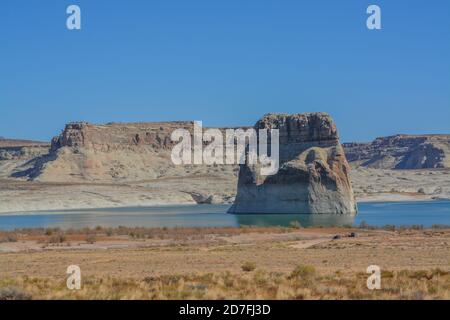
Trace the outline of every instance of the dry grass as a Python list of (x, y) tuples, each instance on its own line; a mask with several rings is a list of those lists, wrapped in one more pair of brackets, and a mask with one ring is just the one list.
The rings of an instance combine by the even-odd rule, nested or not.
[(0, 243), (5, 242), (17, 242), (18, 240), (18, 238), (16, 234), (12, 232), (8, 232), (10, 233), (0, 234)]
[(23, 229), (17, 229), (13, 231), (0, 231), (0, 242), (7, 242), (11, 239), (31, 240), (31, 239), (49, 243), (59, 243), (67, 241), (69, 239), (76, 239), (81, 236), (88, 237), (102, 237), (125, 236), (134, 239), (171, 239), (176, 240), (189, 238), (190, 239), (203, 239), (211, 235), (228, 236), (253, 233), (286, 233), (296, 231), (292, 228), (278, 227), (260, 227), (244, 226), (236, 228), (232, 227), (190, 228), (164, 228), (156, 228), (130, 227), (120, 226), (116, 228), (107, 228), (98, 226), (94, 228), (73, 229), (45, 228)]
[[(18, 239), (16, 243), (2, 243), (0, 248), (12, 250), (0, 253), (0, 296), (4, 299), (162, 299), (450, 299), (450, 252), (447, 247), (450, 242), (450, 230), (439, 228), (430, 229), (410, 228), (390, 230), (376, 230), (333, 228), (261, 228), (157, 229), (123, 228), (112, 229), (97, 228), (83, 230), (65, 231), (49, 229), (10, 232), (1, 234), (2, 238), (14, 234)], [(69, 291), (66, 287), (66, 268), (73, 264), (79, 265), (82, 271), (82, 291)], [(366, 282), (368, 276), (365, 272), (368, 265), (378, 264), (382, 271), (382, 289), (373, 291), (367, 289)], [(41, 248), (36, 243), (37, 239), (48, 240), (62, 236), (66, 238), (63, 243), (45, 244), (49, 248)], [(130, 233), (156, 237), (153, 239), (134, 238)], [(143, 246), (126, 246), (131, 243)], [(78, 245), (74, 239), (86, 245)], [(334, 235), (341, 235), (334, 241)], [(85, 244), (90, 241), (96, 244)]]
[(250, 272), (255, 270), (256, 268), (256, 264), (253, 262), (245, 262), (241, 267), (242, 271), (246, 272)]
[(382, 275), (382, 288), (378, 290), (369, 290), (366, 286), (367, 274), (361, 273), (345, 274), (341, 272), (326, 274), (318, 274), (313, 267), (306, 265), (295, 268), (290, 274), (271, 272), (260, 270), (243, 274), (233, 274), (229, 272), (182, 275), (166, 275), (141, 279), (93, 278), (83, 278), (82, 290), (74, 291), (68, 290), (64, 281), (41, 278), (21, 278), (0, 280), (0, 297), (16, 299), (167, 299), (450, 299), (450, 277), (449, 272), (437, 269), (412, 271), (405, 270), (395, 271), (384, 271)]
[[(171, 228), (156, 228), (130, 227), (120, 226), (116, 228), (109, 228), (98, 226), (94, 228), (73, 229), (47, 228), (19, 229), (12, 231), (4, 231), (0, 230), (0, 243), (5, 242), (16, 242), (19, 240), (35, 240), (40, 243), (53, 244), (60, 244), (66, 242), (85, 240), (88, 244), (103, 240), (107, 240), (113, 237), (126, 237), (130, 239), (193, 240), (204, 240), (212, 236), (222, 236), (227, 237), (235, 235), (250, 234), (273, 234), (290, 233), (295, 232), (302, 227), (298, 223), (294, 223), (289, 227), (264, 227), (252, 226), (230, 227), (190, 228), (179, 227)], [(425, 230), (423, 226), (419, 225), (397, 227), (392, 225), (387, 225), (380, 227), (371, 226), (362, 221), (358, 227), (347, 226), (333, 227), (338, 232), (345, 229), (362, 230), (383, 230), (402, 233), (414, 230)], [(441, 230), (450, 229), (450, 226), (442, 225), (433, 225), (429, 230)], [(316, 229), (325, 229), (330, 230), (330, 228), (315, 226), (316, 227), (302, 228), (307, 230)]]

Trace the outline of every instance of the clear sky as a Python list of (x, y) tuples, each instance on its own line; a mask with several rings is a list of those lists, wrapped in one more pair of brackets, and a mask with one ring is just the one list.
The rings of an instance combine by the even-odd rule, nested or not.
[[(66, 122), (83, 120), (95, 123), (120, 121), (202, 120), (207, 126), (235, 126), (252, 124), (266, 112), (296, 112), (325, 111), (334, 116), (343, 141), (367, 141), (379, 136), (401, 133), (450, 133), (450, 0), (394, 0), (308, 0), (68, 0), (0, 0), (0, 136), (47, 140), (60, 132)], [(382, 30), (371, 31), (366, 28), (366, 10), (369, 4), (378, 4), (382, 10)], [(71, 31), (66, 28), (66, 7), (71, 4), (80, 5), (82, 13), (82, 30)]]

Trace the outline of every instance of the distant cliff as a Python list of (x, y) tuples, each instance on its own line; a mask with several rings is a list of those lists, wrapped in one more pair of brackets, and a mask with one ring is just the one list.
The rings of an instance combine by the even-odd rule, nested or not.
[(357, 166), (385, 169), (419, 169), (442, 168), (450, 168), (450, 135), (397, 135), (393, 136), (376, 138), (372, 143), (345, 143), (343, 144), (348, 161)]
[[(60, 134), (52, 139), (49, 154), (33, 160), (34, 168), (15, 175), (37, 180), (51, 182), (133, 182), (168, 177), (186, 177), (192, 175), (209, 175), (213, 174), (228, 175), (237, 175), (237, 165), (174, 165), (171, 159), (171, 153), (174, 145), (179, 143), (171, 140), (171, 133), (177, 129), (185, 129), (193, 134), (194, 121), (184, 121), (182, 122), (152, 122), (130, 123), (111, 123), (103, 125), (96, 125), (85, 122), (68, 123)], [(221, 127), (221, 131), (226, 129)]]
[(193, 127), (193, 122), (153, 122), (131, 123), (111, 123), (104, 125), (96, 125), (85, 122), (68, 123), (60, 134), (52, 139), (49, 154), (37, 160), (33, 171), (27, 173), (30, 178), (45, 181), (60, 181), (64, 182), (77, 181), (97, 181), (101, 182), (134, 181), (159, 178), (165, 176), (176, 176), (185, 174), (188, 169), (174, 166), (170, 158), (171, 150), (175, 142), (171, 141), (170, 136), (172, 131), (179, 128), (185, 128), (189, 130)]
[(48, 143), (36, 141), (25, 140), (7, 139), (0, 136), (0, 161), (7, 160), (29, 160), (35, 157), (48, 153), (50, 145)]
[(15, 147), (34, 146), (47, 146), (50, 145), (46, 142), (28, 140), (12, 139), (7, 139), (3, 137), (0, 137), (0, 148), (7, 147)]

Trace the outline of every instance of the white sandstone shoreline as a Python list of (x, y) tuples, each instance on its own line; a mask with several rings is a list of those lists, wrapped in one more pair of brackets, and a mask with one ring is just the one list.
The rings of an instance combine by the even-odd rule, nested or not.
[[(120, 184), (106, 183), (102, 184), (86, 183), (51, 183), (31, 181), (20, 181), (8, 179), (0, 180), (0, 214), (62, 210), (74, 210), (134, 207), (180, 205), (194, 205), (198, 202), (192, 194), (199, 194), (205, 198), (212, 197), (212, 204), (231, 204), (236, 193), (237, 177), (225, 171), (222, 175), (206, 175), (153, 180), (136, 182), (124, 182)], [(376, 169), (354, 168), (351, 172), (351, 179), (357, 203), (380, 202), (429, 201), (450, 199), (450, 171), (420, 170), (402, 171)]]
[[(0, 206), (0, 216), (25, 216), (47, 214), (53, 214), (58, 215), (79, 213), (91, 213), (90, 210), (96, 211), (97, 210), (118, 210), (117, 213), (122, 209), (131, 208), (129, 209), (150, 208), (186, 207), (193, 206), (191, 207), (202, 206), (194, 202), (175, 202), (171, 203), (151, 202), (145, 203), (132, 203), (114, 206), (83, 206), (83, 204), (79, 204), (78, 206), (68, 207), (70, 206), (59, 207), (47, 206), (46, 209), (43, 205), (38, 209), (31, 209), (31, 208), (8, 211), (3, 211)], [(424, 197), (419, 197), (395, 195), (385, 194), (387, 195), (379, 195), (366, 197), (357, 199), (357, 204), (366, 203), (372, 203), (419, 202), (450, 201), (450, 198), (439, 198), (435, 199)], [(231, 207), (232, 203), (217, 203), (216, 206), (225, 206), (229, 205)], [(127, 212), (122, 211), (126, 216)]]

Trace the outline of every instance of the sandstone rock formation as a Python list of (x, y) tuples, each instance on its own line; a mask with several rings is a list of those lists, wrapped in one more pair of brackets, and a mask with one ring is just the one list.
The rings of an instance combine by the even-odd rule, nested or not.
[(176, 128), (191, 128), (192, 122), (164, 122), (142, 123), (112, 123), (104, 125), (95, 125), (84, 122), (67, 124), (61, 134), (52, 139), (50, 153), (38, 160), (33, 172), (29, 174), (30, 178), (42, 181), (81, 182), (89, 181), (104, 182), (136, 181), (157, 178), (171, 174), (166, 171), (171, 171), (175, 177), (180, 169), (172, 165), (170, 158), (171, 149), (174, 144), (170, 138), (170, 133)]
[(393, 136), (376, 138), (372, 143), (349, 143), (343, 144), (348, 161), (357, 166), (381, 169), (421, 169), (444, 168), (450, 168), (450, 135), (397, 135)]
[(279, 129), (279, 141), (280, 167), (277, 174), (269, 176), (261, 176), (259, 164), (251, 165), (247, 163), (240, 166), (237, 195), (234, 203), (228, 212), (233, 213), (291, 213), (356, 214), (357, 210), (349, 177), (349, 167), (343, 149), (340, 144), (336, 127), (329, 115), (324, 113), (288, 114), (268, 114), (256, 123), (255, 129)]
[[(139, 199), (135, 204), (150, 203), (187, 203), (187, 199), (192, 203), (231, 203), (234, 199), (238, 170), (238, 165), (173, 165), (171, 158), (172, 147), (177, 143), (170, 140), (173, 130), (182, 128), (192, 132), (193, 121), (180, 122), (111, 123), (104, 125), (96, 125), (85, 122), (69, 123), (59, 135), (52, 139), (50, 151), (33, 159), (19, 171), (12, 174), (0, 166), (0, 178), (8, 176), (43, 183), (78, 184), (95, 184), (110, 185), (111, 187), (128, 186), (132, 187)], [(114, 198), (118, 201), (111, 201), (111, 207), (125, 202), (110, 195), (117, 192), (106, 193), (97, 194), (101, 201)]]

